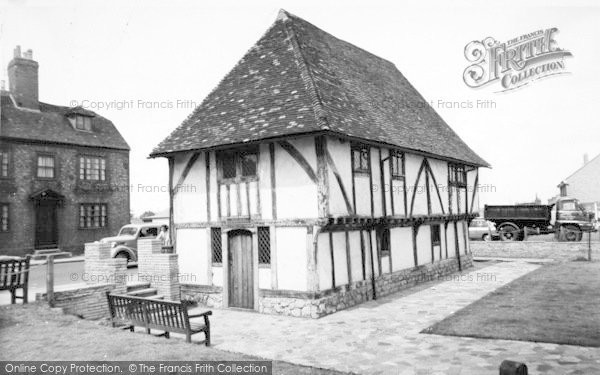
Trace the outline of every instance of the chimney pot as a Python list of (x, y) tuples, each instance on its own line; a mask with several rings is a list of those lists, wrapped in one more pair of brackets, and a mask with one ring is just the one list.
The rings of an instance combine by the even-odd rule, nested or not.
[(33, 60), (33, 53), (32, 49), (28, 49), (23, 55), (24, 58), (31, 60)]
[(18, 45), (14, 48), (14, 57), (16, 58), (20, 58), (21, 56), (21, 47), (22, 46)]

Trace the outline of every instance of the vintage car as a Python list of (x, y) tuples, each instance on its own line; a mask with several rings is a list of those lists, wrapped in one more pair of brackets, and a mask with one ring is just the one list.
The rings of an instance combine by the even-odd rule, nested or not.
[(140, 239), (153, 239), (157, 237), (163, 224), (151, 223), (143, 223), (141, 224), (128, 224), (122, 227), (117, 235), (113, 237), (102, 238), (99, 242), (107, 243), (111, 243), (111, 256), (117, 258), (115, 257), (125, 258), (129, 262), (137, 262), (137, 241)]

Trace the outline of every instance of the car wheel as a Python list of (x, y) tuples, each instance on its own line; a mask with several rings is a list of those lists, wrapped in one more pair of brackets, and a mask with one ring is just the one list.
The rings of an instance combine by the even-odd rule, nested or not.
[(128, 254), (125, 252), (118, 252), (120, 253), (116, 254), (115, 258), (124, 259), (129, 263), (130, 262), (130, 258)]
[(486, 233), (487, 234), (483, 234), (482, 236), (482, 240), (485, 241), (491, 241), (490, 235)]

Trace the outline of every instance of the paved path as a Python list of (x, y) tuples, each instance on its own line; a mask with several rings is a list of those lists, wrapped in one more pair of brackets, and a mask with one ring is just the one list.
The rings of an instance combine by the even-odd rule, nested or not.
[(370, 374), (497, 374), (499, 365), (505, 358), (526, 362), (531, 374), (600, 373), (600, 349), (552, 344), (440, 336), (418, 333), (423, 329), (507, 283), (539, 267), (525, 262), (503, 262), (460, 275), (458, 279), (447, 280), (417, 292), (385, 297), (317, 320), (275, 316), (229, 310), (215, 310), (211, 319), (214, 348), (300, 364), (343, 371)]

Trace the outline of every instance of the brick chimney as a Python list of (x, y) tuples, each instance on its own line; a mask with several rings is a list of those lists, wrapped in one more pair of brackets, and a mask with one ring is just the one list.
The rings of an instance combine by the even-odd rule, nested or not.
[(16, 46), (14, 50), (14, 56), (8, 65), (9, 90), (18, 106), (31, 109), (39, 109), (38, 92), (38, 63), (33, 60), (33, 54), (31, 49), (26, 51), (22, 56), (20, 46)]

